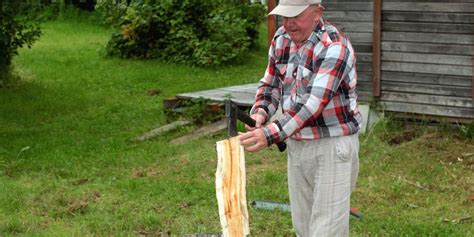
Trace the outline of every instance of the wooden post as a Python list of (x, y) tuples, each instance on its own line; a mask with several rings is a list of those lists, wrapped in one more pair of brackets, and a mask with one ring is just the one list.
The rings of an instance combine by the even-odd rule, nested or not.
[(380, 97), (381, 93), (380, 91), (381, 83), (380, 84), (381, 76), (381, 26), (382, 4), (382, 0), (374, 0), (373, 15), (373, 54), (372, 58), (373, 84), (373, 97)]
[(474, 104), (474, 34), (473, 36), (473, 40), (472, 53), (471, 57), (472, 59), (472, 80), (471, 84), (472, 90), (472, 101)]
[(249, 235), (249, 227), (247, 206), (246, 193), (246, 176), (244, 150), (240, 143), (238, 136), (225, 140), (216, 142), (217, 147), (218, 163), (216, 174), (216, 193), (219, 209), (219, 213), (222, 230), (222, 235), (225, 237), (241, 237)]
[[(268, 18), (268, 45), (270, 45), (274, 35), (276, 31), (276, 19), (275, 15), (268, 15), (267, 20)], [(268, 5), (268, 13), (270, 13), (276, 6), (276, 0), (268, 0), (267, 7)]]

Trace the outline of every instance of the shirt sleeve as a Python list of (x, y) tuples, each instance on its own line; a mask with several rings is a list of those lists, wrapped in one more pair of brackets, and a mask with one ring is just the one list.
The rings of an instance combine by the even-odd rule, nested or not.
[(273, 114), (274, 115), (278, 107), (281, 97), (281, 82), (276, 72), (275, 59), (275, 38), (271, 43), (269, 50), (268, 64), (263, 78), (260, 80), (255, 99), (255, 103), (251, 110), (250, 114), (254, 114), (257, 113), (265, 116), (267, 122)]
[(319, 116), (332, 98), (337, 92), (342, 80), (351, 69), (355, 60), (353, 52), (340, 42), (334, 42), (328, 46), (326, 51), (320, 54), (325, 56), (316, 59), (314, 70), (307, 85), (305, 92), (297, 102), (289, 110), (285, 112), (281, 118), (263, 128), (268, 144), (277, 143), (293, 135)]

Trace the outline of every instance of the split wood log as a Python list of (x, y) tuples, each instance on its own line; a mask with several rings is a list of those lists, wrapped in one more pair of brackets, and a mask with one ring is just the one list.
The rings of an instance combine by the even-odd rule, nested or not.
[(249, 235), (249, 226), (246, 193), (246, 178), (244, 149), (240, 144), (239, 137), (233, 137), (229, 139), (216, 142), (217, 146), (218, 164), (216, 172), (216, 194), (218, 203), (220, 220), (222, 231), (222, 235), (225, 237), (240, 237)]

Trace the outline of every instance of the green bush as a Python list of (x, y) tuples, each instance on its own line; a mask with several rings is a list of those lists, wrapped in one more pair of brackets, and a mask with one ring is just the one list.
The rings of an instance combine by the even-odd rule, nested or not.
[(125, 15), (128, 7), (128, 1), (126, 0), (97, 0), (97, 3), (95, 7), (96, 11), (100, 13), (102, 17), (104, 23), (109, 25), (118, 26), (121, 18)]
[(0, 65), (0, 87), (1, 87), (8, 83), (8, 79), (11, 77), (12, 67), (11, 65), (13, 57), (18, 54), (18, 48), (25, 46), (31, 47), (34, 41), (40, 36), (41, 32), (38, 20), (34, 18), (36, 12), (35, 10), (27, 12), (26, 9), (31, 8), (36, 9), (34, 4), (28, 4), (15, 0), (2, 0), (0, 7)]
[[(217, 65), (235, 61), (242, 57), (243, 53), (256, 46), (258, 38), (258, 26), (264, 15), (264, 7), (259, 4), (251, 4), (246, 2), (193, 0), (169, 1), (132, 1), (129, 6), (123, 1), (105, 0), (97, 4), (97, 10), (103, 11), (107, 21), (116, 21), (120, 31), (114, 33), (108, 43), (106, 50), (109, 56), (117, 56), (125, 58), (154, 59), (159, 59), (179, 63), (201, 65)], [(104, 7), (105, 2), (114, 3)], [(126, 11), (122, 12), (126, 5)]]

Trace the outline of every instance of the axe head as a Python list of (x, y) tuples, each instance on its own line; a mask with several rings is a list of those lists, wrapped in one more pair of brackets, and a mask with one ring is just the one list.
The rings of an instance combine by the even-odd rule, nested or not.
[(238, 135), (237, 126), (237, 117), (238, 109), (234, 103), (230, 100), (226, 100), (225, 103), (225, 114), (227, 121), (227, 125), (228, 133), (230, 137), (233, 137)]
[[(250, 116), (244, 112), (240, 110), (238, 106), (233, 102), (230, 100), (226, 100), (225, 103), (225, 115), (227, 119), (227, 124), (228, 132), (229, 136), (233, 137), (238, 135), (237, 124), (237, 120), (241, 121), (250, 127), (255, 127), (256, 125), (256, 121)], [(284, 142), (279, 142), (280, 143), (277, 143), (278, 148), (282, 153), (286, 148), (286, 143)]]

